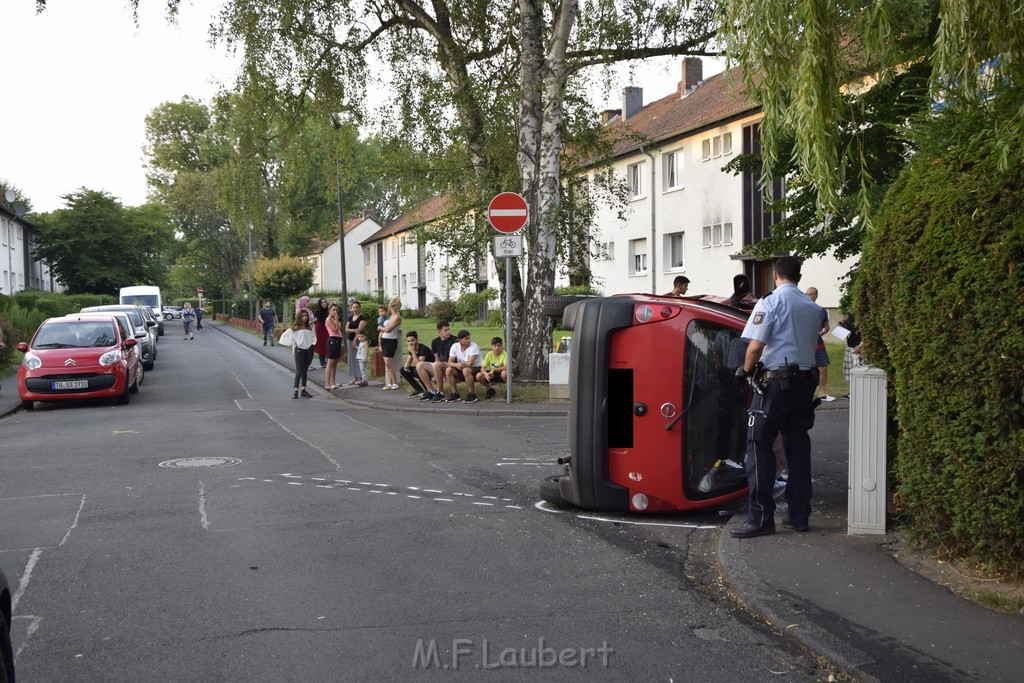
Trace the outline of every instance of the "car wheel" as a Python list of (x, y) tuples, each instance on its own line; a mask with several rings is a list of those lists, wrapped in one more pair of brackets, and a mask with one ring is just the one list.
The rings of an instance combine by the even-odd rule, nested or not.
[[(130, 401), (130, 394), (134, 385), (129, 385), (126, 377), (125, 387), (123, 392), (115, 400), (118, 405), (127, 405)], [(136, 384), (137, 382), (137, 376), (136, 378)]]
[(174, 317), (170, 314), (166, 314), (166, 312), (163, 316), (164, 320), (172, 320), (173, 318)]
[(129, 388), (130, 393), (138, 393), (140, 387), (144, 381), (145, 365), (140, 364), (136, 378), (135, 382), (131, 385), (130, 390)]
[(152, 370), (154, 367), (154, 362), (152, 359), (142, 364), (141, 367), (145, 369), (146, 370)]
[(542, 306), (542, 314), (551, 317), (561, 317), (566, 307), (574, 302), (585, 300), (593, 297), (581, 295), (553, 295), (545, 297)]
[(564, 475), (548, 476), (542, 480), (539, 487), (539, 494), (542, 500), (552, 505), (559, 507), (571, 507), (571, 504), (560, 495), (559, 481)]
[(10, 625), (5, 614), (0, 613), (0, 683), (14, 682), (15, 678), (13, 650), (10, 638)]
[(23, 410), (30, 411), (34, 410), (34, 401), (28, 400), (24, 400), (20, 403)]

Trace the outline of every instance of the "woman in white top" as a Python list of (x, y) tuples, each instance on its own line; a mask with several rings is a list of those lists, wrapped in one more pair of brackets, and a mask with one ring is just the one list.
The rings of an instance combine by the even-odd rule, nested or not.
[(401, 301), (399, 297), (395, 296), (390, 301), (388, 306), (390, 314), (384, 324), (378, 326), (381, 353), (383, 357), (385, 368), (385, 383), (383, 390), (399, 389), (397, 371), (394, 364), (394, 360), (398, 345), (398, 339), (401, 332), (400, 327), (402, 320), (400, 313)]
[(304, 308), (297, 311), (295, 323), (280, 336), (279, 344), (286, 346), (292, 346), (295, 365), (294, 392), (292, 398), (296, 399), (301, 395), (306, 398), (314, 397), (306, 390), (307, 372), (313, 356), (313, 347), (316, 342), (316, 330), (311, 326), (309, 312)]

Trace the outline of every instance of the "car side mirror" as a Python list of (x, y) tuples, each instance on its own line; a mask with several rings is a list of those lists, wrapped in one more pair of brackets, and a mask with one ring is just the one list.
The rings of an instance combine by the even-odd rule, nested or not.
[(27, 343), (25, 342), (21, 342), (16, 345), (16, 349), (19, 351), (24, 352), (22, 353), (27, 352), (29, 348)]
[(127, 347), (131, 347), (136, 346), (138, 342), (135, 338), (130, 338), (125, 341), (125, 346)]
[(157, 322), (155, 321), (150, 320), (146, 320), (146, 327), (148, 328), (152, 327), (157, 326)]

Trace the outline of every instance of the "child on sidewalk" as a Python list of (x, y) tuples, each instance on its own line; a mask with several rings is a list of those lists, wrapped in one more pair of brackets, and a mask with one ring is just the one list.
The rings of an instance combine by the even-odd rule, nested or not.
[(356, 360), (358, 364), (358, 381), (357, 386), (364, 387), (368, 386), (366, 365), (368, 357), (368, 343), (365, 331), (360, 331), (356, 336)]

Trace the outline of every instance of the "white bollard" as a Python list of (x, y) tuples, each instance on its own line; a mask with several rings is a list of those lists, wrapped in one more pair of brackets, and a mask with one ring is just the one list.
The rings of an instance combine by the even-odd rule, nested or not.
[(887, 374), (881, 369), (868, 366), (851, 368), (850, 375), (849, 455), (848, 498), (848, 535), (859, 534), (886, 534), (887, 493), (886, 449), (887, 431)]
[(564, 402), (568, 401), (570, 397), (569, 388), (569, 382), (571, 355), (568, 353), (551, 353), (549, 356), (549, 400), (556, 402)]

